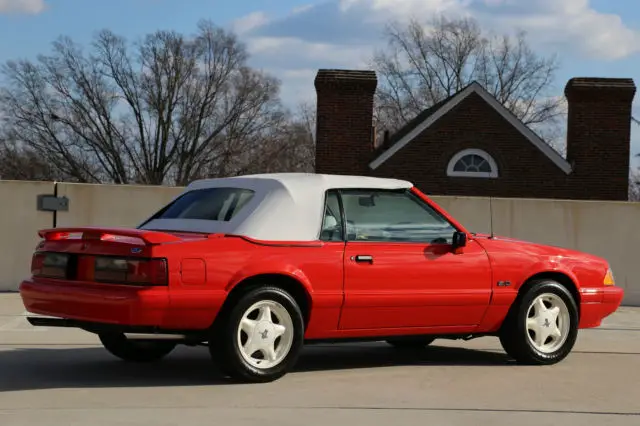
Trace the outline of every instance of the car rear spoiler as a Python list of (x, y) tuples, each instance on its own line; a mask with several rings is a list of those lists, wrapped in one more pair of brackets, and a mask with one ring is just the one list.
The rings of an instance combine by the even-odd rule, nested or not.
[(67, 228), (60, 228), (44, 229), (39, 231), (38, 235), (47, 241), (57, 241), (70, 239), (91, 240), (113, 240), (119, 237), (139, 239), (143, 241), (145, 245), (153, 245), (181, 241), (179, 237), (171, 234), (157, 231), (144, 230), (132, 228), (109, 228), (87, 227), (69, 227)]

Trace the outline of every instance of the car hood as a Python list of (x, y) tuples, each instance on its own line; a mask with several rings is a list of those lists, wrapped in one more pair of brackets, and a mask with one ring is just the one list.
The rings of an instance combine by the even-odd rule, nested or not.
[(503, 247), (506, 245), (511, 249), (518, 251), (529, 252), (536, 255), (559, 256), (566, 258), (599, 263), (607, 263), (607, 260), (599, 256), (573, 249), (546, 244), (537, 243), (530, 241), (509, 237), (496, 235), (492, 236), (489, 234), (477, 233), (473, 237), (477, 240), (489, 251), (498, 244)]

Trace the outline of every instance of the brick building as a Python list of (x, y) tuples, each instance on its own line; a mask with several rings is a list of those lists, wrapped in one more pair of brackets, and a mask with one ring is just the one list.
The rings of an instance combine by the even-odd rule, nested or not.
[(527, 127), (478, 84), (473, 83), (452, 96), (424, 111), (380, 146), (374, 145), (373, 108), (377, 79), (374, 71), (319, 70), (315, 80), (317, 96), (316, 173), (359, 174), (407, 179), (415, 183), (428, 194), (535, 198), (628, 200), (631, 110), (636, 87), (632, 79), (586, 78), (573, 78), (566, 84), (565, 93), (569, 106), (567, 129), (567, 155), (565, 159)]

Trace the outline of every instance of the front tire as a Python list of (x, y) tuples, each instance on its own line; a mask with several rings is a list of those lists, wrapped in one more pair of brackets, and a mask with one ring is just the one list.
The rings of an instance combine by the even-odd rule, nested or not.
[(139, 341), (128, 339), (123, 333), (107, 333), (105, 334), (99, 334), (99, 338), (105, 349), (113, 355), (123, 360), (131, 362), (152, 362), (160, 360), (170, 353), (176, 346), (176, 342), (158, 340), (156, 341)]
[(576, 301), (566, 287), (555, 281), (546, 279), (533, 282), (515, 301), (499, 333), (500, 341), (506, 353), (519, 363), (533, 365), (549, 365), (557, 363), (566, 358), (574, 347), (577, 338), (579, 315)]
[(294, 298), (284, 290), (276, 287), (264, 286), (252, 290), (243, 295), (240, 299), (230, 310), (226, 318), (221, 318), (221, 322), (209, 341), (209, 349), (211, 356), (225, 374), (242, 381), (261, 383), (274, 381), (285, 375), (297, 361), (303, 345), (304, 337), (304, 317)]

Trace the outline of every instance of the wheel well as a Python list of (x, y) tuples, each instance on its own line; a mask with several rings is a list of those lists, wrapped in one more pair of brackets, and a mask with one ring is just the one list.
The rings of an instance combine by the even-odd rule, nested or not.
[(556, 281), (564, 286), (572, 295), (579, 310), (580, 304), (580, 295), (576, 285), (570, 277), (563, 273), (559, 272), (544, 272), (536, 274), (530, 277), (523, 283), (518, 292), (519, 295), (523, 293), (533, 281), (543, 279), (550, 279)]
[(302, 311), (305, 327), (305, 331), (310, 319), (311, 305), (311, 297), (301, 283), (296, 279), (286, 275), (278, 274), (260, 274), (246, 278), (235, 285), (228, 295), (215, 320), (226, 315), (229, 309), (240, 299), (242, 295), (255, 288), (267, 285), (277, 287), (288, 292), (294, 299)]

